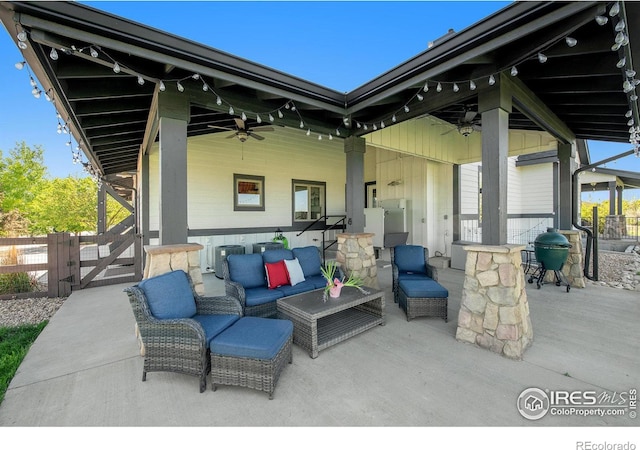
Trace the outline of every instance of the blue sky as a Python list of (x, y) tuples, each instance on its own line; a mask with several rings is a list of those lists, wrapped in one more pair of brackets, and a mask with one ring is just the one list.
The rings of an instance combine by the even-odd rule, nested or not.
[[(376, 1), (338, 2), (317, 1), (311, 2), (246, 2), (240, 1), (218, 2), (199, 1), (191, 2), (147, 1), (140, 2), (110, 1), (84, 2), (83, 3), (152, 27), (199, 42), (229, 53), (340, 91), (349, 91), (413, 57), (425, 49), (429, 42), (445, 34), (450, 28), (460, 31), (506, 6), (510, 2), (458, 1), (441, 2), (431, 1), (389, 2)], [(57, 122), (53, 106), (42, 97), (36, 100), (32, 95), (27, 70), (15, 70), (14, 64), (23, 58), (6, 31), (0, 31), (0, 96), (2, 103), (0, 110), (0, 148), (5, 154), (23, 140), (30, 146), (41, 145), (45, 151), (45, 162), (51, 176), (83, 175), (81, 167), (72, 163), (71, 150), (66, 144), (68, 138), (56, 132)], [(631, 149), (630, 145), (589, 141), (592, 163)], [(609, 164), (610, 168), (640, 171), (640, 158), (631, 156)]]

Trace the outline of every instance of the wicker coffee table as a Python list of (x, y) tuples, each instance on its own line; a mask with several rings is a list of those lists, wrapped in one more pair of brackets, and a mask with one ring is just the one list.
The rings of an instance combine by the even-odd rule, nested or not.
[(294, 325), (293, 342), (307, 350), (312, 358), (316, 358), (320, 351), (374, 327), (385, 323), (385, 304), (383, 291), (367, 287), (365, 288), (366, 294), (353, 287), (343, 287), (339, 298), (329, 298), (323, 300), (323, 289), (311, 291), (277, 300), (278, 317), (291, 320)]

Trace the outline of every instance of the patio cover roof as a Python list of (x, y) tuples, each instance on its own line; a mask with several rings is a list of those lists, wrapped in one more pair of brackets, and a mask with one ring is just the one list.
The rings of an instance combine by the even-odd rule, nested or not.
[[(158, 136), (157, 97), (161, 84), (177, 93), (178, 81), (190, 99), (189, 137), (222, 131), (216, 127), (235, 128), (234, 118), (245, 112), (249, 127), (268, 121), (268, 113), (274, 114), (274, 125), (308, 129), (331, 137), (367, 134), (383, 126), (430, 114), (457, 126), (468, 111), (477, 112), (478, 92), (494, 88), (488, 83), (491, 76), (512, 93), (514, 110), (508, 121), (511, 129), (547, 131), (563, 143), (576, 139), (629, 142), (629, 119), (640, 124), (637, 101), (630, 97), (635, 91), (623, 93), (623, 84), (633, 66), (633, 55), (640, 53), (640, 32), (632, 26), (640, 22), (640, 3), (619, 1), (620, 11), (615, 17), (608, 14), (613, 3), (584, 1), (570, 2), (526, 2), (514, 3), (468, 28), (437, 40), (432, 47), (356, 89), (345, 94), (220, 51), (80, 4), (69, 2), (0, 2), (0, 19), (17, 45), (19, 31), (27, 34), (27, 48), (22, 50), (29, 67), (49, 95), (56, 100), (58, 111), (96, 170), (106, 176), (135, 171), (140, 153), (147, 151)], [(627, 25), (624, 32), (630, 43), (612, 51), (618, 31), (614, 29), (621, 20)], [(599, 26), (594, 17), (608, 17), (608, 23)], [(548, 58), (543, 64), (537, 59), (540, 52)], [(53, 47), (59, 55), (54, 61), (50, 55)], [(570, 47), (567, 36), (578, 42)], [(511, 76), (512, 67), (517, 67), (517, 76)], [(116, 62), (121, 71), (113, 71)]]

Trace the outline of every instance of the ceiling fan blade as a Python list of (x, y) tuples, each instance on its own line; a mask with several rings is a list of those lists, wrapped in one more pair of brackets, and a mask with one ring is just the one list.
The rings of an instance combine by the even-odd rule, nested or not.
[(245, 123), (242, 119), (236, 118), (234, 118), (234, 120), (238, 128), (239, 129), (244, 130), (245, 128)]
[(237, 135), (237, 133), (235, 132), (231, 134), (227, 136), (226, 135), (226, 139), (230, 139), (236, 137)]
[(250, 136), (258, 140), (264, 140), (265, 138), (261, 136), (254, 133), (249, 133), (249, 137)]
[(470, 122), (475, 118), (478, 113), (479, 112), (473, 111), (466, 111), (465, 113), (464, 122)]
[(224, 127), (213, 125), (207, 125), (208, 128), (218, 129), (228, 131), (235, 131), (232, 128)]

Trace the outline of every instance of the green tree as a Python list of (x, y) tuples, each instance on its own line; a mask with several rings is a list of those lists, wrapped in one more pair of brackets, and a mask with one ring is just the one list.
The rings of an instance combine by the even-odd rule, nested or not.
[(69, 176), (65, 178), (54, 178), (43, 183), (30, 208), (30, 216), (31, 222), (30, 231), (34, 234), (44, 234), (54, 232), (63, 232), (78, 233), (86, 231), (96, 231), (97, 221), (97, 186), (91, 178), (81, 178)]
[(47, 176), (47, 170), (44, 164), (43, 149), (39, 146), (30, 147), (24, 142), (18, 144), (5, 158), (0, 150), (0, 192), (4, 193), (0, 201), (0, 209), (4, 214), (13, 211), (18, 211), (22, 216), (26, 216), (31, 203), (39, 191)]

